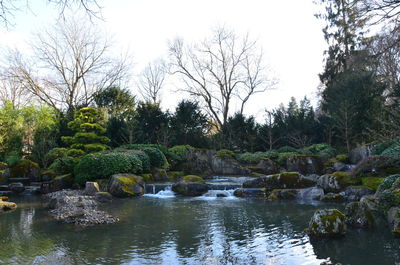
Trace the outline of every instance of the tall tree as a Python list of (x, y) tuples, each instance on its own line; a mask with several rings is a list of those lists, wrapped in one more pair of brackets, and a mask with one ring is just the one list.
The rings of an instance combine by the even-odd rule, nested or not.
[(184, 44), (182, 40), (177, 39), (169, 46), (171, 61), (171, 73), (180, 75), (185, 84), (182, 90), (199, 99), (204, 103), (210, 116), (213, 118), (220, 129), (225, 124), (232, 110), (232, 106), (235, 101), (239, 101), (240, 113), (243, 113), (245, 105), (254, 94), (263, 92), (270, 87), (272, 79), (267, 76), (262, 63), (262, 53), (257, 47), (257, 42), (250, 40), (248, 35), (241, 37), (237, 36), (234, 32), (224, 28), (219, 28), (214, 31), (212, 37), (192, 46)]
[(162, 60), (157, 60), (147, 65), (140, 75), (138, 84), (140, 91), (140, 93), (144, 101), (149, 102), (155, 103), (160, 103), (161, 99), (161, 90), (163, 89), (164, 83), (166, 76), (166, 63)]
[(113, 86), (122, 86), (128, 77), (128, 63), (126, 58), (116, 59), (109, 55), (111, 44), (109, 40), (103, 37), (97, 29), (77, 19), (59, 22), (51, 29), (42, 31), (35, 34), (35, 41), (32, 46), (34, 57), (30, 60), (25, 58), (18, 52), (13, 53), (9, 59), (10, 69), (12, 69), (10, 78), (16, 78), (19, 83), (33, 95), (43, 102), (60, 111), (69, 111), (81, 106), (89, 106), (93, 100), (93, 94), (101, 89)]

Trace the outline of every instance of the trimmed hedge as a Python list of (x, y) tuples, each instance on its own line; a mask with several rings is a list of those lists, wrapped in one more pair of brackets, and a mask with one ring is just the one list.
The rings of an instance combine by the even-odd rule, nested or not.
[(176, 145), (178, 146), (174, 146), (168, 149), (169, 153), (172, 154), (174, 160), (175, 160), (178, 162), (186, 162), (187, 158), (187, 155), (190, 150), (194, 149), (192, 146), (188, 145)]
[(301, 150), (302, 153), (307, 154), (311, 154), (316, 155), (327, 158), (331, 158), (335, 157), (336, 153), (336, 151), (333, 147), (328, 144), (315, 144), (310, 146), (309, 146), (302, 149)]
[[(168, 168), (169, 164), (163, 151), (160, 150), (163, 148), (157, 145), (148, 144), (150, 145), (140, 144), (133, 144), (129, 145), (124, 145), (114, 150), (120, 151), (129, 150), (140, 150), (147, 154), (150, 160), (150, 163), (151, 167), (164, 168)], [(169, 152), (168, 151), (165, 147), (165, 152)]]

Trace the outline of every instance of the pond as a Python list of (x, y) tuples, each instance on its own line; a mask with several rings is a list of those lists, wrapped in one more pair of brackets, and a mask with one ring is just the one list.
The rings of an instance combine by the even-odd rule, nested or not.
[(319, 208), (344, 208), (343, 204), (324, 204), (300, 201), (272, 202), (261, 199), (241, 199), (230, 196), (223, 198), (212, 196), (204, 196), (197, 198), (177, 198), (167, 190), (157, 194), (149, 194), (140, 198), (115, 200), (105, 208), (120, 218), (120, 222), (110, 225), (82, 228), (53, 221), (42, 206), (39, 197), (31, 196), (16, 198), (19, 208), (15, 211), (0, 216), (0, 264), (275, 264), (355, 264), (372, 265), (400, 264), (400, 239), (394, 239), (384, 222), (371, 230), (349, 229), (347, 235), (341, 239), (321, 240), (310, 240), (303, 231), (315, 210)]

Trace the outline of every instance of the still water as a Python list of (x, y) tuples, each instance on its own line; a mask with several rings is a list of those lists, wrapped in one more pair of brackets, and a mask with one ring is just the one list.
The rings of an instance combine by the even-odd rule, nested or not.
[(0, 264), (231, 264), (355, 264), (370, 265), (400, 264), (400, 239), (395, 239), (383, 223), (369, 231), (350, 229), (345, 237), (340, 239), (311, 241), (303, 231), (314, 211), (319, 208), (334, 207), (342, 209), (344, 205), (318, 204), (310, 202), (270, 202), (260, 199), (235, 199), (234, 197), (218, 198), (210, 196), (194, 199), (176, 198), (166, 191), (159, 196), (151, 195), (139, 198), (115, 200), (107, 206), (109, 211), (120, 218), (120, 222), (110, 225), (82, 228), (56, 222), (49, 218), (38, 197), (20, 197), (18, 210), (0, 216)]

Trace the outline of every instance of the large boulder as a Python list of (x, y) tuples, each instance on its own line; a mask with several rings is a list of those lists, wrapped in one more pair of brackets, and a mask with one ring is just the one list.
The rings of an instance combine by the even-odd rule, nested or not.
[(400, 207), (400, 174), (396, 174), (385, 178), (379, 186), (375, 195), (377, 197), (378, 201), (379, 208), (383, 209), (385, 211), (389, 210), (392, 207)]
[(172, 186), (172, 190), (177, 194), (185, 196), (193, 197), (196, 196), (200, 196), (206, 193), (209, 189), (208, 185), (205, 182), (201, 177), (193, 175), (189, 175), (184, 177), (177, 183), (176, 183)]
[(208, 175), (216, 174), (221, 175), (246, 175), (250, 174), (250, 170), (246, 168), (241, 166), (236, 160), (229, 158), (216, 157), (216, 151), (212, 150), (202, 149), (194, 149), (189, 151), (187, 156), (186, 171), (191, 172), (195, 174)]
[(286, 172), (267, 176), (263, 176), (244, 182), (243, 185), (244, 188), (265, 188), (270, 191), (276, 189), (299, 189), (311, 187), (315, 185), (316, 183), (314, 180), (307, 178), (296, 172)]
[(84, 195), (93, 196), (100, 191), (100, 190), (99, 186), (97, 182), (86, 182), (84, 191)]
[(348, 186), (344, 191), (344, 195), (348, 201), (359, 201), (363, 196), (370, 195), (374, 194), (375, 192), (371, 189), (367, 187), (363, 186)]
[(352, 164), (356, 164), (363, 160), (364, 159), (370, 156), (371, 154), (372, 149), (371, 146), (361, 146), (352, 150), (349, 155), (349, 159)]
[(347, 204), (345, 209), (345, 213), (346, 217), (345, 220), (348, 225), (355, 227), (364, 228), (373, 226), (374, 222), (374, 217), (372, 213), (367, 204), (366, 204), (362, 202), (352, 202), (348, 204)]
[(10, 168), (9, 173), (10, 174), (10, 178), (29, 178), (31, 182), (32, 181), (39, 181), (40, 179), (40, 168), (38, 164), (29, 160), (25, 160)]
[(279, 199), (288, 200), (292, 200), (297, 199), (298, 190), (294, 189), (274, 189), (269, 193), (268, 198), (270, 200), (275, 200)]
[(64, 174), (66, 175), (57, 176), (51, 181), (41, 183), (41, 193), (44, 194), (45, 194), (58, 191), (65, 189), (71, 188), (71, 187), (73, 183), (73, 178), (71, 174)]
[(234, 196), (239, 197), (264, 197), (266, 196), (266, 192), (265, 188), (239, 188), (234, 191)]
[(341, 194), (335, 193), (327, 193), (320, 197), (320, 200), (326, 202), (343, 202), (347, 199)]
[(376, 177), (378, 176), (382, 177), (383, 176), (388, 176), (400, 172), (400, 159), (398, 158), (382, 156), (369, 156), (364, 159), (357, 164), (351, 171), (351, 175), (354, 177), (361, 176), (372, 176)]
[(96, 193), (95, 194), (95, 199), (99, 202), (105, 203), (106, 202), (110, 202), (112, 199), (112, 195), (110, 193), (106, 192), (98, 192)]
[(336, 237), (345, 235), (346, 231), (345, 215), (337, 209), (325, 209), (321, 210), (317, 210), (314, 214), (309, 223), (309, 227), (305, 230), (311, 237)]
[(268, 175), (275, 174), (280, 172), (280, 168), (279, 165), (270, 159), (263, 159), (255, 166), (257, 172), (260, 173)]
[(286, 165), (287, 170), (291, 172), (298, 172), (304, 175), (315, 174), (322, 174), (323, 172), (323, 162), (321, 158), (317, 156), (311, 155), (295, 155), (287, 158)]
[(109, 193), (116, 197), (133, 197), (140, 196), (144, 194), (144, 182), (143, 182), (141, 177), (131, 174), (116, 174), (111, 176), (109, 181), (108, 188)]
[(339, 192), (343, 190), (348, 186), (358, 184), (359, 180), (351, 178), (348, 173), (344, 172), (336, 172), (332, 174), (327, 174), (322, 176), (318, 178), (317, 185), (322, 188), (323, 188), (326, 193), (333, 192)]

